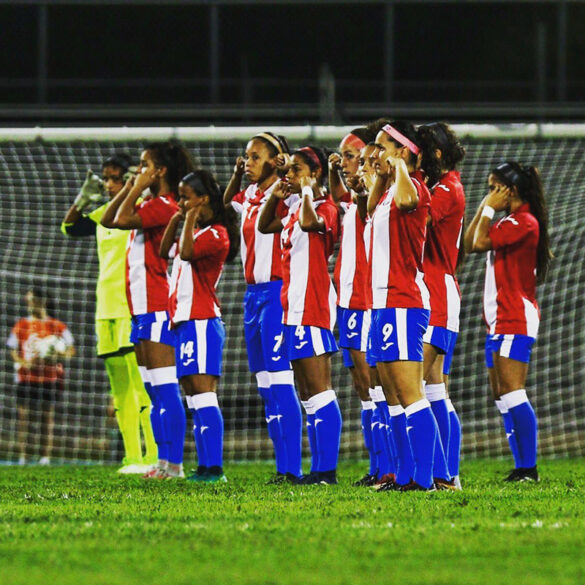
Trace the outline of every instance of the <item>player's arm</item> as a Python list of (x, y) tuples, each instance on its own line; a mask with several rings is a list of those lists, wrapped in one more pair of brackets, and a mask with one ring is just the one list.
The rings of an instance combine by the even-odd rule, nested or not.
[(484, 252), (493, 249), (493, 243), (489, 233), (493, 216), (497, 212), (506, 210), (509, 203), (510, 193), (510, 189), (502, 185), (490, 186), (490, 192), (480, 206), (481, 213), (479, 209), (474, 218), (477, 219), (470, 252)]
[(407, 165), (403, 158), (395, 157), (388, 157), (388, 161), (395, 168), (395, 186), (394, 201), (398, 209), (402, 211), (409, 211), (414, 210), (418, 206), (419, 200), (418, 190), (410, 177)]
[(371, 215), (375, 210), (381, 198), (386, 190), (389, 176), (389, 171), (387, 163), (384, 161), (380, 161), (380, 164), (376, 166), (376, 177), (368, 190), (367, 205), (367, 213)]
[(197, 209), (192, 208), (187, 211), (179, 242), (179, 253), (181, 260), (190, 261), (194, 260), (194, 244), (193, 235), (196, 221), (199, 213)]
[(67, 212), (61, 224), (61, 230), (64, 235), (79, 237), (91, 235), (95, 235), (95, 224), (82, 213), (91, 202), (102, 202), (104, 193), (102, 180), (90, 170), (88, 169), (86, 177), (72, 205)]
[(223, 199), (225, 206), (229, 206), (235, 196), (241, 189), (241, 181), (244, 174), (245, 162), (243, 157), (239, 156), (236, 161), (231, 178), (224, 192)]
[(172, 217), (168, 223), (160, 243), (159, 252), (159, 256), (168, 261), (170, 251), (175, 242), (176, 231), (179, 224), (183, 217), (182, 212), (178, 210)]
[(329, 189), (335, 203), (338, 204), (343, 196), (346, 192), (346, 190), (340, 175), (341, 171), (341, 157), (338, 153), (334, 153), (329, 156), (328, 163), (328, 169)]
[(153, 169), (149, 171), (144, 168), (144, 171), (137, 175), (131, 188), (127, 195), (121, 202), (115, 216), (114, 223), (114, 227), (127, 230), (142, 228), (142, 219), (136, 206), (138, 200), (144, 191), (152, 185), (156, 177), (157, 170)]
[(100, 221), (101, 225), (108, 228), (113, 228), (117, 227), (115, 221), (116, 215), (122, 203), (131, 190), (133, 182), (131, 177), (125, 184), (124, 186), (114, 197), (108, 204)]
[(313, 198), (319, 195), (318, 186), (313, 177), (301, 177), (300, 182), (302, 190), (301, 210), (299, 217), (299, 225), (303, 231), (307, 232), (318, 231), (324, 231), (325, 225), (324, 219), (318, 216), (313, 205)]
[(469, 224), (464, 234), (463, 242), (465, 253), (468, 254), (473, 252), (473, 244), (476, 230), (480, 220), (485, 205), (486, 197), (481, 202), (473, 218)]
[(283, 230), (283, 226), (282, 220), (278, 217), (276, 212), (280, 200), (287, 198), (290, 194), (290, 188), (288, 184), (280, 180), (273, 189), (268, 199), (261, 208), (258, 221), (258, 228), (260, 232), (265, 234), (272, 233), (277, 233)]

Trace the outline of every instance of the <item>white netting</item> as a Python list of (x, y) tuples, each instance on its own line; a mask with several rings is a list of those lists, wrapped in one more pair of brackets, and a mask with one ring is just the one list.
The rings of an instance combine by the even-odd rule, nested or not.
[[(78, 190), (87, 168), (101, 169), (101, 162), (114, 151), (125, 151), (137, 157), (144, 143), (173, 136), (181, 138), (203, 167), (211, 169), (225, 186), (237, 155), (258, 128), (236, 129), (193, 128), (109, 129), (76, 130), (48, 129), (0, 131), (0, 176), (2, 196), (0, 290), (3, 306), (0, 316), (0, 337), (5, 341), (15, 321), (26, 313), (22, 295), (33, 284), (48, 290), (56, 303), (56, 316), (71, 328), (78, 354), (68, 363), (63, 400), (57, 405), (55, 459), (108, 461), (121, 459), (120, 442), (115, 421), (107, 416), (108, 382), (102, 362), (95, 357), (94, 311), (97, 264), (94, 238), (68, 240), (59, 231), (60, 222)], [(539, 419), (541, 453), (560, 456), (585, 454), (585, 402), (582, 391), (584, 366), (583, 317), (585, 244), (580, 202), (585, 180), (584, 127), (552, 125), (547, 127), (515, 126), (506, 128), (457, 126), (468, 153), (461, 175), (467, 192), (469, 217), (485, 193), (487, 173), (498, 161), (511, 158), (540, 167), (549, 198), (552, 245), (556, 257), (547, 283), (538, 290), (543, 316), (527, 386)], [(468, 259), (460, 275), (463, 303), (460, 336), (452, 370), (451, 395), (462, 420), (464, 454), (498, 456), (507, 452), (500, 419), (489, 396), (483, 357), (484, 329), (480, 318), (484, 267), (483, 254)], [(219, 393), (226, 426), (225, 455), (230, 460), (270, 458), (272, 451), (265, 427), (262, 404), (247, 368), (242, 320), (243, 277), (239, 261), (226, 267), (219, 289), (227, 335), (225, 370)], [(344, 458), (364, 457), (360, 428), (359, 401), (351, 388), (350, 378), (337, 355), (334, 360), (334, 387), (338, 392), (344, 418), (341, 453)], [(12, 359), (6, 347), (0, 356), (0, 460), (13, 460), (18, 456)], [(334, 147), (347, 128), (321, 127), (278, 128), (293, 144), (320, 143)], [(186, 458), (193, 458), (192, 440), (187, 437)]]

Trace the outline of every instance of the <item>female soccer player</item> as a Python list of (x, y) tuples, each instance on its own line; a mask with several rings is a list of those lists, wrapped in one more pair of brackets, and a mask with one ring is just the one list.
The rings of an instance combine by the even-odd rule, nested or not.
[[(429, 321), (428, 291), (423, 280), (422, 261), (430, 196), (421, 171), (417, 170), (419, 147), (416, 131), (411, 123), (399, 121), (386, 124), (375, 139), (382, 151), (380, 156), (383, 171), (387, 176), (393, 169), (394, 185), (381, 195), (380, 187), (387, 179), (383, 176), (379, 177), (368, 199), (368, 208), (372, 214), (372, 247), (371, 264), (373, 303), (371, 331), (372, 352), (377, 363), (377, 367), (391, 410), (391, 422), (398, 455), (396, 482), (403, 490), (433, 490), (433, 458), (437, 429), (436, 420), (422, 390), (423, 374), (423, 336)], [(407, 436), (406, 425), (411, 429)]]
[[(525, 389), (526, 379), (532, 348), (539, 329), (540, 313), (536, 298), (536, 285), (544, 282), (552, 255), (549, 244), (547, 209), (539, 173), (535, 167), (522, 165), (516, 162), (504, 162), (493, 169), (488, 178), (489, 192), (480, 205), (465, 235), (466, 248), (473, 252), (488, 252), (484, 293), (484, 317), (489, 329), (486, 344), (487, 364), (496, 403), (502, 415), (507, 434), (511, 435), (511, 449), (515, 457), (515, 468), (504, 481), (538, 481), (537, 462), (537, 420)], [(496, 212), (504, 212), (504, 217), (492, 224), (492, 220)]]
[[(247, 288), (244, 300), (244, 324), (249, 366), (250, 371), (256, 375), (259, 392), (263, 399), (269, 435), (274, 445), (276, 464), (276, 475), (269, 481), (278, 483), (287, 479), (294, 482), (301, 474), (301, 452), (302, 418), (290, 363), (283, 351), (282, 307), (280, 297), (282, 286), (281, 244), (278, 234), (263, 234), (258, 229), (258, 220), (261, 210), (270, 196), (279, 178), (277, 168), (279, 157), (288, 156), (288, 146), (284, 137), (264, 132), (253, 137), (246, 146), (245, 158), (238, 158), (233, 175), (224, 194), (224, 205), (232, 205), (241, 215), (241, 226), (242, 260)], [(283, 219), (288, 213), (290, 207), (299, 197), (293, 196), (286, 200), (280, 200), (276, 213)], [(245, 190), (239, 191), (244, 173), (251, 184)]]
[(186, 478), (190, 481), (217, 482), (227, 481), (223, 471), (223, 420), (216, 394), (218, 381), (221, 371), (225, 331), (215, 290), (226, 260), (231, 260), (238, 251), (239, 235), (234, 209), (224, 207), (222, 193), (212, 174), (205, 170), (197, 170), (185, 176), (179, 185), (179, 211), (171, 218), (161, 244), (161, 256), (167, 257), (180, 221), (184, 219), (177, 255), (174, 260), (170, 286), (169, 313), (176, 339), (176, 354), (177, 374), (193, 417), (193, 429), (199, 464), (197, 471)]
[(425, 282), (429, 290), (431, 310), (429, 325), (423, 339), (425, 392), (439, 426), (439, 436), (435, 451), (434, 475), (437, 483), (445, 487), (459, 488), (460, 423), (452, 403), (448, 398), (446, 385), (459, 329), (460, 297), (459, 286), (455, 275), (459, 257), (465, 210), (465, 196), (460, 174), (455, 168), (464, 158), (465, 152), (453, 130), (445, 123), (439, 122), (419, 127), (419, 137), (425, 153), (421, 162), (431, 189), (431, 201), (423, 265)]
[[(339, 233), (338, 209), (323, 187), (323, 178), (327, 168), (327, 157), (320, 148), (306, 146), (293, 153), (286, 180), (275, 187), (261, 212), (258, 227), (262, 233), (281, 233), (282, 243), (283, 284), (281, 297), (284, 316), (284, 342), (288, 359), (292, 362), (296, 381), (303, 401), (307, 403), (307, 416), (311, 425), (309, 437), (312, 451), (312, 472), (300, 482), (309, 484), (314, 483), (337, 484), (336, 473), (341, 431), (341, 414), (335, 392), (332, 388), (330, 355), (338, 349), (332, 331), (335, 321), (335, 291), (328, 273), (328, 261)], [(302, 199), (293, 205), (288, 216), (282, 220), (278, 213), (279, 202), (295, 193), (302, 193)]]
[[(151, 420), (158, 451), (159, 463), (146, 476), (155, 478), (184, 477), (182, 466), (186, 419), (176, 374), (174, 340), (170, 330), (167, 310), (168, 302), (167, 262), (159, 256), (160, 243), (167, 224), (178, 209), (176, 198), (180, 179), (194, 169), (191, 157), (181, 145), (173, 142), (159, 142), (148, 145), (141, 154), (139, 172), (134, 181), (130, 180), (108, 205), (101, 220), (102, 226), (131, 230), (126, 259), (126, 290), (132, 321), (131, 341), (135, 344), (137, 357), (145, 385), (153, 403)], [(138, 200), (147, 188), (149, 193), (140, 204)]]
[[(387, 406), (385, 399), (376, 401), (376, 396), (370, 396), (370, 369), (365, 359), (370, 321), (369, 304), (367, 257), (364, 236), (367, 212), (367, 191), (359, 178), (360, 160), (365, 164), (370, 152), (365, 153), (366, 158), (360, 159), (362, 149), (371, 150), (376, 148), (365, 146), (376, 137), (376, 132), (369, 127), (362, 127), (353, 130), (343, 138), (340, 144), (340, 154), (334, 153), (329, 158), (329, 184), (333, 198), (344, 213), (340, 247), (335, 268), (334, 277), (337, 293), (337, 319), (339, 331), (339, 344), (342, 349), (343, 363), (350, 371), (354, 387), (361, 401), (361, 423), (364, 441), (370, 457), (370, 467), (367, 474), (357, 481), (355, 485), (373, 485), (376, 481), (378, 472), (387, 473), (386, 468), (378, 470), (376, 454), (380, 448), (386, 448), (388, 440), (380, 434), (386, 432)], [(373, 414), (379, 409), (377, 417), (372, 425)], [(373, 438), (373, 432), (380, 436)]]
[(27, 447), (30, 447), (32, 431), (32, 413), (37, 417), (40, 413), (41, 423), (37, 428), (40, 432), (41, 454), (39, 465), (49, 465), (53, 447), (54, 408), (63, 389), (64, 372), (63, 361), (74, 356), (73, 338), (66, 325), (49, 314), (47, 297), (37, 288), (32, 288), (25, 293), (28, 316), (18, 321), (13, 328), (7, 342), (15, 366), (16, 398), (18, 413), (18, 441), (20, 453), (19, 464), (24, 465), (27, 460)]
[[(157, 460), (157, 450), (150, 420), (151, 402), (145, 390), (130, 337), (131, 320), (126, 298), (125, 281), (125, 254), (129, 235), (127, 231), (105, 228), (99, 223), (108, 204), (104, 203), (87, 215), (82, 214), (93, 199), (102, 200), (102, 185), (111, 200), (124, 186), (124, 177), (132, 163), (131, 157), (124, 153), (116, 153), (102, 163), (102, 181), (90, 171), (76, 199), (64, 218), (61, 229), (66, 236), (76, 237), (96, 236), (99, 270), (96, 292), (97, 302), (96, 315), (97, 355), (103, 358), (110, 383), (112, 399), (125, 451), (123, 466), (117, 471), (122, 474), (145, 473)], [(141, 443), (141, 428), (146, 451), (143, 457)]]

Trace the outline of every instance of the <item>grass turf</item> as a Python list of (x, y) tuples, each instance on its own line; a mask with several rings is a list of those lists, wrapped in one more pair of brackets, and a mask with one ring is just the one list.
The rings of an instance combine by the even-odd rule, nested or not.
[(271, 584), (366, 584), (383, 583), (440, 585), (555, 584), (585, 583), (584, 543), (585, 539), (585, 460), (548, 460), (538, 464), (542, 479), (539, 484), (504, 484), (501, 480), (507, 470), (503, 462), (471, 461), (462, 465), (463, 492), (409, 493), (377, 493), (367, 488), (353, 488), (350, 483), (364, 472), (364, 464), (342, 464), (339, 486), (264, 486), (272, 468), (269, 464), (227, 465), (228, 485), (192, 485), (182, 481), (160, 482), (117, 476), (113, 467), (3, 468), (0, 473), (0, 584), (94, 585)]

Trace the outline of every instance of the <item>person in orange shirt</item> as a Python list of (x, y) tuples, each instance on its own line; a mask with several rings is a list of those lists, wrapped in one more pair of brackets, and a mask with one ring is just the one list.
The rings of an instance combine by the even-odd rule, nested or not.
[(41, 421), (40, 431), (41, 457), (38, 464), (49, 465), (53, 446), (54, 408), (63, 388), (64, 374), (63, 360), (68, 359), (74, 355), (73, 337), (65, 324), (48, 314), (48, 299), (38, 288), (31, 288), (25, 294), (28, 316), (19, 320), (14, 326), (7, 342), (15, 367), (16, 397), (18, 412), (18, 440), (20, 455), (19, 464), (26, 464), (27, 448), (32, 442), (31, 414), (40, 415)]

